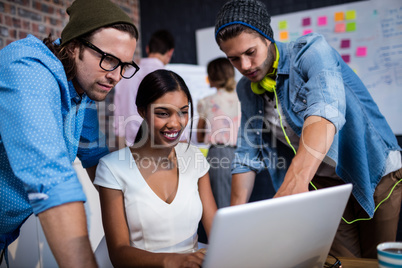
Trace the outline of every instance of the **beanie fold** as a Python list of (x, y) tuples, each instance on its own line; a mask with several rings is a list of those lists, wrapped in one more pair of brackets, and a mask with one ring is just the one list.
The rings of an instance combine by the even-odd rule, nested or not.
[(215, 38), (221, 30), (228, 26), (236, 24), (240, 24), (250, 28), (254, 30), (269, 40), (274, 43), (273, 33), (272, 29), (270, 25), (271, 17), (266, 8), (264, 4), (259, 1), (255, 0), (232, 0), (223, 5), (218, 14), (216, 18), (215, 27)]
[(108, 0), (75, 0), (67, 10), (67, 13), (70, 17), (69, 21), (61, 33), (61, 46), (76, 38), (89, 33), (100, 28), (119, 23), (132, 25), (137, 30), (131, 19), (120, 7)]

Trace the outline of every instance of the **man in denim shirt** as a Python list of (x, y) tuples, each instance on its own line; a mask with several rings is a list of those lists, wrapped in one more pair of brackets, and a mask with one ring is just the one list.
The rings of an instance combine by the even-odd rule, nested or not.
[(21, 226), (32, 213), (38, 216), (50, 247), (59, 267), (97, 267), (89, 239), (83, 202), (87, 200), (72, 164), (77, 156), (88, 171), (89, 176), (93, 181), (98, 160), (109, 151), (99, 134), (98, 119), (95, 101), (102, 101), (122, 77), (129, 78), (138, 70), (136, 64), (132, 61), (138, 37), (138, 31), (129, 16), (116, 5), (108, 0), (75, 0), (67, 10), (70, 20), (61, 34), (61, 39), (54, 41), (49, 37), (42, 41), (31, 35), (24, 39), (12, 43), (0, 51), (0, 166), (0, 243), (1, 259), (8, 261), (7, 247), (18, 237)]
[[(311, 184), (318, 188), (327, 187), (348, 183), (353, 183), (353, 194), (350, 198), (331, 250), (334, 255), (346, 257), (363, 257), (376, 258), (376, 245), (382, 241), (395, 241), (401, 203), (402, 187), (398, 183), (402, 178), (400, 148), (393, 133), (363, 83), (320, 34), (305, 35), (290, 43), (275, 42), (270, 24), (270, 16), (262, 3), (254, 0), (234, 0), (225, 4), (218, 13), (215, 26), (216, 42), (231, 62), (244, 76), (236, 86), (241, 104), (242, 117), (235, 159), (232, 164), (232, 191), (231, 204), (235, 205), (247, 202), (253, 187), (256, 174), (266, 167), (270, 173), (277, 197), (306, 192)], [(376, 209), (377, 205), (387, 197), (394, 185), (396, 185), (390, 197)]]

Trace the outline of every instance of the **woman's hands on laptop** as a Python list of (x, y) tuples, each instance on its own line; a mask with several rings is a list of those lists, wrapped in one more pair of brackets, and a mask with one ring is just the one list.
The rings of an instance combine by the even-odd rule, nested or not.
[(185, 253), (169, 254), (167, 255), (164, 263), (164, 267), (167, 268), (200, 268), (202, 265), (204, 259), (205, 253), (205, 249), (201, 249), (196, 252), (192, 253)]

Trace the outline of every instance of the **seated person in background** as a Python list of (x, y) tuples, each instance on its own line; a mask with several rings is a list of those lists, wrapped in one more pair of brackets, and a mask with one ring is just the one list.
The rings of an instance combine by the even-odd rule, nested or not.
[(207, 159), (210, 164), (209, 174), (211, 183), (212, 191), (218, 208), (225, 207), (230, 205), (231, 186), (231, 163), (234, 157), (235, 153), (237, 134), (240, 122), (240, 103), (235, 90), (236, 85), (234, 68), (228, 59), (223, 57), (212, 60), (207, 66), (208, 79), (211, 87), (215, 87), (218, 91), (214, 94), (206, 97), (198, 102), (197, 109), (200, 116), (197, 127), (197, 138), (198, 142), (203, 142), (210, 145), (208, 152)]
[(102, 158), (98, 166), (94, 183), (99, 186), (103, 223), (110, 259), (114, 266), (146, 267), (200, 267), (205, 255), (198, 250), (197, 228), (201, 218), (208, 235), (217, 209), (212, 193), (208, 173), (209, 165), (202, 153), (194, 146), (179, 142), (180, 137), (188, 122), (189, 105), (193, 106), (191, 95), (183, 79), (174, 72), (166, 70), (157, 70), (147, 75), (140, 84), (136, 100), (139, 113), (144, 119), (133, 146), (124, 148)]

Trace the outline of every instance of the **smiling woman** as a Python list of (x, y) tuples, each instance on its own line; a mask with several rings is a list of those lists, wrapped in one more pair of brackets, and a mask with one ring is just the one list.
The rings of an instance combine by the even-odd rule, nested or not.
[(182, 133), (188, 122), (189, 101), (187, 95), (182, 90), (177, 90), (172, 92), (168, 92), (148, 106), (147, 111), (139, 107), (139, 114), (146, 120), (143, 122), (148, 122), (148, 127), (151, 133), (151, 139), (149, 139), (151, 146), (166, 146), (165, 143), (173, 143), (177, 144), (180, 134)]
[[(145, 119), (139, 130), (134, 143), (134, 147), (142, 146), (144, 142), (150, 141), (155, 146), (155, 139), (148, 140), (145, 135), (150, 130), (155, 134), (154, 124), (161, 121), (157, 119), (167, 118), (171, 121), (169, 123), (165, 128), (165, 132), (169, 133), (171, 137), (173, 133), (182, 134), (188, 122), (188, 116), (189, 106), (193, 107), (192, 98), (188, 88), (183, 79), (175, 73), (170, 71), (157, 70), (150, 75), (147, 75), (140, 84), (136, 99), (136, 103), (139, 114)], [(193, 110), (190, 108), (191, 117), (193, 117)], [(190, 130), (192, 127), (192, 120), (190, 124)], [(180, 127), (176, 125), (180, 123)], [(191, 134), (189, 140), (191, 139)]]
[(162, 267), (182, 267), (186, 263), (200, 267), (205, 254), (198, 250), (197, 230), (201, 219), (208, 235), (217, 208), (212, 193), (208, 173), (209, 165), (202, 153), (195, 146), (178, 142), (188, 122), (192, 104), (191, 95), (183, 79), (174, 72), (166, 70), (157, 70), (147, 75), (140, 84), (136, 100), (139, 113), (144, 120), (133, 146), (112, 153), (101, 159), (96, 174), (95, 184), (99, 185), (103, 223), (111, 261), (115, 267), (121, 264), (137, 267), (153, 266)]

